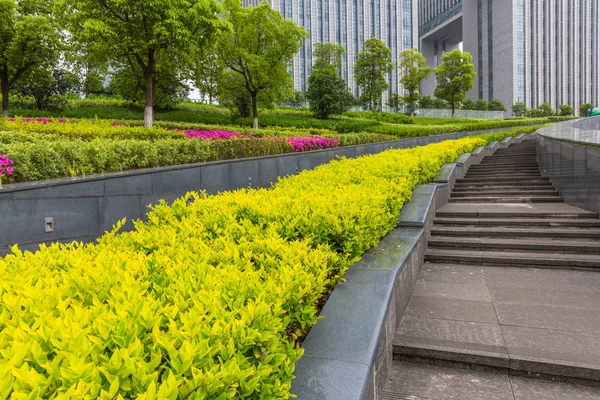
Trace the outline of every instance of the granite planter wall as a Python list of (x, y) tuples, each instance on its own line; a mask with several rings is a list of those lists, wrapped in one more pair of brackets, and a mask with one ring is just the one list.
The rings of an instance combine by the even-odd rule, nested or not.
[(596, 117), (557, 124), (551, 127), (539, 130), (537, 140), (537, 155), (542, 175), (549, 177), (560, 193), (565, 202), (581, 208), (600, 213), (600, 117)]
[(524, 141), (525, 135), (477, 148), (473, 153), (460, 156), (454, 163), (444, 165), (434, 183), (415, 187), (411, 200), (402, 209), (397, 228), (382, 240), (378, 246), (368, 251), (345, 275), (346, 281), (337, 285), (321, 313), (322, 319), (314, 326), (303, 343), (304, 355), (296, 364), (295, 379), (292, 384), (292, 392), (301, 400), (368, 400), (379, 399), (392, 361), (392, 341), (398, 325), (409, 302), (413, 287), (419, 274), (436, 210), (446, 205), (456, 180), (462, 178), (470, 165), (479, 164), (484, 157), (492, 154), (499, 148), (509, 147), (510, 143)]
[(126, 230), (132, 227), (131, 221), (145, 217), (148, 205), (155, 204), (162, 198), (169, 202), (191, 191), (206, 190), (209, 194), (248, 187), (268, 187), (279, 178), (321, 165), (341, 156), (352, 158), (362, 155), (378, 153), (391, 148), (395, 149), (406, 148), (479, 134), (481, 130), (371, 144), (308, 152), (226, 161), (139, 170), (82, 177), (61, 179), (9, 185), (5, 185), (0, 191), (0, 257), (8, 252), (8, 246), (18, 244), (22, 250), (35, 249), (41, 243), (79, 241), (92, 241), (111, 228), (120, 219), (127, 218)]

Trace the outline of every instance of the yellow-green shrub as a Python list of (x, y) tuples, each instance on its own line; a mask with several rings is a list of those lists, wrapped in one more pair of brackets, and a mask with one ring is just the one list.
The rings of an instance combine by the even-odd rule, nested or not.
[(0, 398), (110, 399), (115, 398), (161, 399), (288, 399), (294, 365), (303, 352), (294, 341), (317, 321), (316, 302), (337, 283), (352, 262), (394, 228), (400, 210), (416, 184), (433, 180), (442, 164), (488, 141), (474, 137), (411, 149), (390, 151), (353, 160), (343, 159), (280, 181), (270, 190), (243, 190), (211, 196), (195, 193), (175, 201), (172, 206), (162, 203), (149, 212), (147, 223), (136, 221), (134, 231), (118, 234), (119, 227), (103, 236), (96, 245), (53, 245), (32, 253), (17, 250), (0, 261)]

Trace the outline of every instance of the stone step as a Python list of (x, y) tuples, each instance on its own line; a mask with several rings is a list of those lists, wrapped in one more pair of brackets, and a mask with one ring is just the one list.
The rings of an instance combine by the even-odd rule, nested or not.
[(592, 228), (585, 229), (575, 228), (555, 228), (549, 227), (542, 229), (537, 228), (505, 227), (499, 227), (495, 226), (491, 227), (463, 226), (446, 226), (434, 225), (431, 230), (431, 236), (458, 237), (489, 237), (524, 238), (535, 237), (533, 238), (578, 239), (600, 239), (600, 228), (596, 229)]
[(425, 255), (425, 261), (436, 263), (453, 263), (458, 264), (499, 266), (510, 267), (547, 268), (600, 270), (600, 255), (592, 254), (567, 254), (546, 252), (544, 253), (520, 252), (516, 251), (478, 251), (435, 249), (428, 249)]
[(453, 190), (458, 191), (462, 191), (481, 190), (485, 189), (500, 190), (519, 190), (523, 189), (540, 190), (553, 190), (554, 186), (549, 182), (539, 182), (531, 184), (524, 183), (520, 183), (516, 182), (512, 184), (506, 183), (495, 184), (493, 183), (482, 182), (480, 183), (471, 183), (467, 184), (463, 183), (457, 184), (454, 185)]
[(532, 167), (507, 167), (501, 166), (503, 167), (493, 166), (483, 166), (476, 168), (475, 166), (468, 169), (468, 174), (475, 173), (480, 173), (484, 172), (489, 173), (489, 172), (498, 173), (519, 172), (523, 173), (536, 172), (541, 172), (538, 166)]
[(468, 183), (481, 182), (488, 183), (492, 182), (496, 183), (517, 182), (525, 182), (529, 183), (534, 182), (532, 183), (539, 182), (549, 182), (549, 177), (540, 177), (536, 178), (528, 177), (521, 177), (507, 176), (507, 177), (491, 179), (487, 178), (476, 177), (470, 178), (457, 179), (456, 183)]
[(536, 196), (532, 195), (530, 196), (496, 196), (480, 197), (482, 196), (462, 197), (458, 198), (456, 197), (451, 197), (449, 200), (450, 203), (460, 202), (479, 203), (558, 203), (562, 202), (562, 198), (558, 196)]
[(514, 196), (518, 197), (533, 196), (559, 196), (559, 193), (552, 189), (542, 190), (523, 189), (501, 190), (494, 190), (492, 189), (487, 190), (483, 190), (460, 191), (453, 191), (450, 198), (476, 197), (491, 196), (489, 197), (500, 196), (505, 197), (509, 196), (510, 197)]
[(458, 226), (481, 227), (494, 227), (498, 229), (502, 227), (563, 227), (586, 228), (600, 228), (600, 219), (588, 218), (585, 216), (575, 216), (572, 218), (553, 218), (552, 216), (527, 218), (518, 213), (521, 218), (508, 215), (504, 217), (498, 217), (488, 215), (480, 217), (472, 217), (470, 218), (461, 216), (442, 214), (440, 217), (439, 212), (434, 220), (434, 224), (440, 226)]
[(550, 239), (526, 239), (520, 238), (518, 239), (508, 238), (449, 237), (441, 236), (429, 238), (428, 245), (429, 249), (445, 249), (458, 250), (481, 251), (493, 251), (500, 252), (508, 250), (508, 251), (544, 253), (555, 253), (564, 254), (568, 253), (600, 254), (600, 241), (578, 239), (574, 240), (562, 239), (558, 240)]
[(555, 190), (552, 185), (547, 185), (543, 186), (535, 186), (531, 187), (519, 186), (475, 186), (455, 187), (452, 191), (452, 193), (461, 193), (476, 192), (480, 193), (484, 192), (495, 193), (520, 193), (527, 192), (531, 193), (542, 192), (554, 192)]
[(501, 180), (516, 179), (520, 179), (525, 178), (534, 180), (542, 178), (542, 177), (540, 172), (530, 173), (519, 173), (497, 172), (486, 172), (484, 173), (467, 173), (463, 179), (486, 179), (490, 181), (495, 182)]

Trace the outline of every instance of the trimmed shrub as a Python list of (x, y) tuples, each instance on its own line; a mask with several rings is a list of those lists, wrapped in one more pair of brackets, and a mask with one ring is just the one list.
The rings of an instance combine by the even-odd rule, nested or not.
[[(208, 197), (202, 193), (190, 193), (170, 206), (163, 202), (150, 211), (147, 222), (136, 221), (134, 231), (118, 234), (122, 221), (94, 245), (68, 244), (42, 245), (36, 253), (23, 253), (13, 246), (13, 254), (0, 259), (0, 291), (3, 300), (0, 318), (0, 397), (83, 398), (203, 399), (207, 398), (288, 399), (295, 362), (303, 355), (297, 342), (317, 320), (317, 303), (341, 278), (350, 265), (395, 227), (397, 217), (415, 185), (433, 180), (442, 165), (488, 141), (475, 137), (404, 150), (395, 150), (351, 160), (342, 159), (278, 182), (271, 190), (241, 190)], [(516, 135), (520, 130), (495, 135), (499, 136)]]

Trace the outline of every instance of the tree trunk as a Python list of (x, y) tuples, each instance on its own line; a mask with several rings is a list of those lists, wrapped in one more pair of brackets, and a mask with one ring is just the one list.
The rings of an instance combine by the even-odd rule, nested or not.
[(452, 114), (452, 118), (454, 118), (455, 114), (455, 107), (454, 103), (451, 104)]
[(154, 100), (153, 95), (153, 77), (151, 71), (145, 71), (145, 95), (144, 118), (144, 127), (148, 128), (152, 127), (153, 123), (153, 104)]
[(5, 119), (9, 117), (8, 106), (9, 108), (9, 93), (8, 72), (7, 68), (0, 70), (0, 86), (2, 98), (2, 115)]
[(258, 129), (258, 111), (257, 98), (257, 94), (251, 94), (252, 109), (253, 123), (253, 127), (254, 129)]

